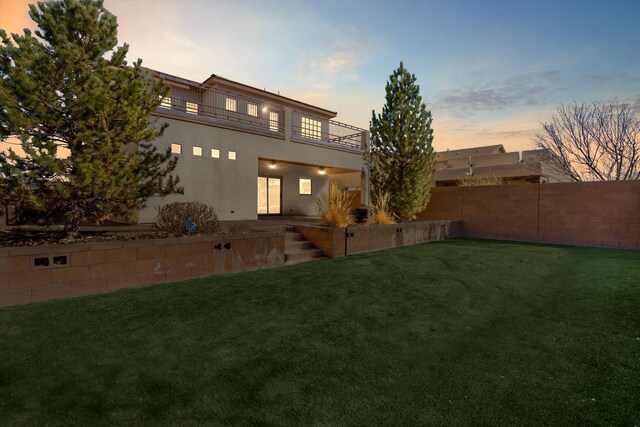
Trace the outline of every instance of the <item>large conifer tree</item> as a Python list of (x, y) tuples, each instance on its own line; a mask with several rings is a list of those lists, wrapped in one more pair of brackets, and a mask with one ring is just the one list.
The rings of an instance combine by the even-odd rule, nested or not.
[(371, 181), (374, 194), (388, 193), (390, 197), (390, 207), (401, 222), (411, 220), (425, 208), (430, 198), (430, 190), (434, 168), (435, 156), (432, 146), (433, 136), (431, 111), (427, 111), (420, 95), (415, 75), (409, 73), (401, 62), (399, 68), (393, 72), (386, 85), (386, 103), (383, 107), (382, 113), (377, 115), (374, 110), (370, 125), (371, 139)]
[(19, 138), (24, 155), (11, 151), (0, 153), (0, 170), (4, 175), (0, 196), (12, 200), (24, 209), (34, 210), (63, 220), (67, 230), (75, 235), (80, 220), (87, 218), (105, 219), (114, 214), (124, 214), (142, 206), (148, 197), (179, 191), (176, 178), (171, 175), (178, 161), (167, 151), (159, 152), (151, 142), (164, 131), (164, 126), (155, 126), (150, 115), (168, 90), (164, 83), (152, 79), (138, 60), (130, 66), (125, 59), (129, 45), (117, 46), (117, 18), (103, 7), (103, 0), (56, 0), (30, 5), (29, 14), (38, 27), (34, 34), (26, 28), (23, 35), (13, 34), (10, 39), (1, 29), (0, 62), (0, 142), (10, 136)]

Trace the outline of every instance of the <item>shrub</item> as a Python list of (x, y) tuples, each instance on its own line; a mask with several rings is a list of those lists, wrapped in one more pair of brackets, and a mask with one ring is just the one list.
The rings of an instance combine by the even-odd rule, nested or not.
[(176, 236), (191, 234), (214, 234), (221, 231), (219, 221), (214, 209), (201, 202), (175, 202), (157, 208), (158, 212), (155, 221), (156, 225), (159, 229)]
[(355, 208), (351, 210), (351, 213), (355, 222), (359, 224), (366, 223), (368, 214), (368, 208), (366, 207), (358, 207), (360, 208)]
[(247, 225), (243, 224), (233, 224), (229, 229), (229, 233), (232, 234), (246, 234), (250, 233), (250, 229)]
[(372, 207), (371, 224), (395, 224), (395, 218), (389, 207), (390, 196), (388, 192), (383, 192), (377, 196)]
[(351, 195), (339, 188), (336, 183), (331, 183), (328, 193), (320, 196), (317, 200), (317, 204), (323, 225), (331, 227), (346, 227), (354, 222), (353, 216), (351, 214)]

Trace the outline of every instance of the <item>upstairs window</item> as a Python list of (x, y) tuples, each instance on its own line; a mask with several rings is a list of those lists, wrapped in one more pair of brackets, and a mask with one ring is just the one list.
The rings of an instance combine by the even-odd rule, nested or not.
[(226, 101), (225, 106), (226, 110), (236, 112), (237, 110), (237, 100), (229, 97), (226, 97)]
[(196, 156), (202, 156), (202, 147), (198, 146), (194, 146), (193, 149), (193, 155)]
[(171, 153), (176, 154), (181, 154), (181, 144), (171, 144)]
[(220, 150), (218, 149), (212, 148), (211, 151), (211, 157), (214, 158), (220, 158)]
[(198, 113), (198, 104), (196, 103), (190, 102), (186, 102), (186, 111), (188, 114), (192, 114), (197, 115)]
[(160, 95), (160, 107), (165, 108), (169, 108), (169, 110), (172, 106), (172, 100), (170, 96), (161, 97)]
[(229, 151), (228, 154), (228, 159), (231, 160), (236, 160), (236, 152), (234, 151)]
[(322, 135), (322, 123), (318, 120), (313, 119), (305, 117), (301, 117), (301, 136), (305, 138), (320, 140)]
[(279, 130), (279, 113), (276, 111), (270, 111), (269, 114), (269, 128), (271, 131), (278, 132)]
[(247, 103), (247, 114), (251, 116), (257, 117), (258, 113), (258, 108), (256, 104)]

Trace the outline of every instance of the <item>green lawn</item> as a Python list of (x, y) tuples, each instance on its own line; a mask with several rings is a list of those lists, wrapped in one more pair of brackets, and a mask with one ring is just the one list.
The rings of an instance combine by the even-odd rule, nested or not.
[(0, 310), (0, 425), (185, 425), (202, 424), (261, 425), (640, 425), (640, 252), (466, 240), (453, 240), (299, 265), (130, 290)]

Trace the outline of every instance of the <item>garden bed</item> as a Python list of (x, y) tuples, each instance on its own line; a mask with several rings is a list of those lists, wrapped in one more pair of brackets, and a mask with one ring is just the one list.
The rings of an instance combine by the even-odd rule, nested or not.
[(424, 221), (382, 225), (352, 225), (345, 228), (336, 228), (311, 225), (296, 225), (295, 230), (300, 233), (322, 251), (325, 256), (333, 258), (374, 250), (413, 245), (430, 241), (436, 241), (460, 236), (462, 231), (461, 221)]

